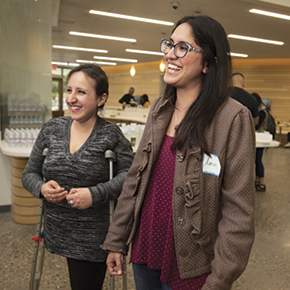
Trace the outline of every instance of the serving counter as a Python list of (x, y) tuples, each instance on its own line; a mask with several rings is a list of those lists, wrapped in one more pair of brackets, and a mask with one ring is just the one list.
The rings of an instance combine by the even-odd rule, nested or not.
[(26, 165), (31, 152), (31, 148), (10, 147), (6, 141), (1, 141), (1, 150), (3, 154), (9, 157), (11, 162), (10, 179), (11, 206), (12, 217), (15, 222), (23, 224), (33, 224), (37, 223), (38, 212), (40, 200), (32, 196), (29, 192), (24, 189), (22, 185), (21, 178), (23, 171)]

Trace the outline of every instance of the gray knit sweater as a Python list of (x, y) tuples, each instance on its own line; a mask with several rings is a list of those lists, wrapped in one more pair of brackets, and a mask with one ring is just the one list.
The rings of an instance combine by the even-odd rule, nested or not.
[[(127, 172), (133, 160), (133, 153), (129, 142), (123, 135), (118, 126), (99, 117), (98, 118), (91, 134), (81, 148), (72, 155), (69, 150), (70, 130), (72, 121), (71, 117), (59, 117), (51, 120), (44, 124), (33, 148), (27, 165), (22, 176), (23, 186), (34, 196), (40, 198), (40, 188), (44, 184), (43, 177), (46, 181), (54, 180), (69, 192), (71, 188), (89, 187), (93, 201), (93, 206), (84, 210), (73, 209), (65, 200), (57, 204), (50, 203), (44, 200), (44, 239), (47, 250), (52, 253), (75, 259), (96, 262), (105, 261), (106, 253), (99, 247), (104, 241), (109, 223), (109, 200), (115, 199), (119, 196)], [(113, 150), (116, 154), (117, 159), (114, 165), (114, 178), (109, 182), (109, 164), (104, 155), (107, 149)], [(45, 160), (41, 153), (48, 147), (48, 153)]]

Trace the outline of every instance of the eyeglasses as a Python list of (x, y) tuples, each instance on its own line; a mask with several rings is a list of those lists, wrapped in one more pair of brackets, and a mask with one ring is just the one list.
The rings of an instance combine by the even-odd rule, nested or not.
[(202, 51), (196, 48), (195, 48), (188, 44), (184, 42), (180, 42), (174, 45), (172, 41), (167, 39), (162, 39), (161, 42), (160, 48), (162, 53), (167, 54), (173, 47), (174, 49), (174, 55), (178, 58), (184, 58), (190, 50), (193, 50), (198, 52), (202, 52)]

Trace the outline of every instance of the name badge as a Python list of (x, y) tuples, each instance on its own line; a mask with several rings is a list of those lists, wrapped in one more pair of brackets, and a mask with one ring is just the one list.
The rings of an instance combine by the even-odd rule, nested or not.
[(221, 167), (218, 156), (217, 156), (212, 153), (210, 158), (208, 155), (204, 154), (203, 159), (203, 173), (214, 174), (212, 175), (219, 176), (220, 174)]

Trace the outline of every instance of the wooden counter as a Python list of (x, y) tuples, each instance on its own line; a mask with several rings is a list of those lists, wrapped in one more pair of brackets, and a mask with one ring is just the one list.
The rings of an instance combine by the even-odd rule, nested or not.
[(24, 169), (26, 165), (31, 152), (31, 148), (10, 147), (5, 141), (1, 141), (1, 150), (3, 154), (10, 157), (11, 163), (11, 170), (10, 174), (11, 184), (11, 209), (13, 220), (18, 223), (23, 224), (36, 224), (37, 222), (39, 206), (40, 200), (34, 197), (27, 191), (23, 188), (21, 180), (22, 174)]

